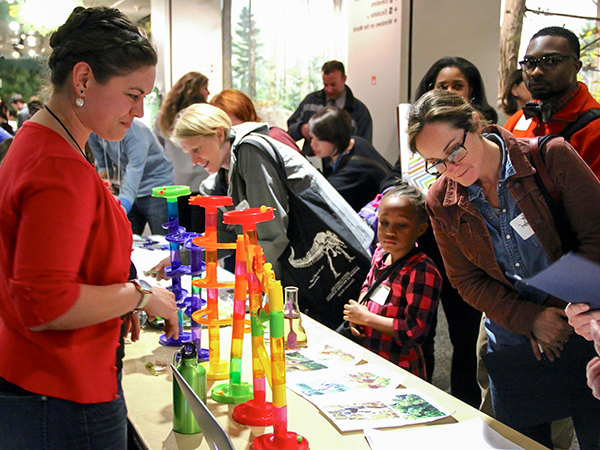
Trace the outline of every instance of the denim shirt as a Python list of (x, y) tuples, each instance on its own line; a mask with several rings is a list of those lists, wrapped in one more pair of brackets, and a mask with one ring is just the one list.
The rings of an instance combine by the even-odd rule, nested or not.
[[(484, 196), (482, 188), (476, 184), (466, 187), (468, 199), (474, 203), (482, 215), (490, 235), (497, 262), (500, 268), (513, 284), (515, 290), (526, 300), (542, 305), (548, 298), (547, 294), (512, 278), (511, 275), (519, 275), (522, 279), (536, 274), (550, 265), (551, 261), (531, 227), (523, 227), (530, 230), (532, 234), (524, 239), (510, 223), (519, 216), (526, 222), (522, 212), (507, 187), (507, 179), (516, 174), (504, 142), (497, 134), (484, 134), (485, 137), (499, 145), (502, 152), (502, 162), (498, 182), (498, 193), (499, 211), (496, 213)], [(497, 350), (511, 346), (521, 344), (528, 341), (527, 337), (512, 332), (486, 317), (485, 325), (489, 338), (490, 351)]]

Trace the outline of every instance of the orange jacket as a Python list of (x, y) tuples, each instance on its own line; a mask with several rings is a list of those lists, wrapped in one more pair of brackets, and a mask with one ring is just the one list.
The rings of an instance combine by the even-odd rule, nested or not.
[[(518, 138), (557, 134), (578, 118), (582, 114), (593, 108), (600, 108), (600, 104), (590, 95), (586, 85), (580, 82), (579, 84), (581, 88), (575, 97), (561, 110), (552, 117), (549, 123), (539, 123), (539, 118), (525, 119), (522, 109), (510, 117), (504, 127)], [(578, 132), (574, 133), (569, 141), (600, 180), (600, 119), (592, 122)]]

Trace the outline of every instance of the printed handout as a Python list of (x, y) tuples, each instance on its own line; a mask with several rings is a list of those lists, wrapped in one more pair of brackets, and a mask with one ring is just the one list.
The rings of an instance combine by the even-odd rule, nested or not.
[(385, 370), (380, 367), (375, 367), (371, 364), (363, 364), (361, 365), (348, 367), (345, 372), (340, 369), (327, 369), (309, 373), (296, 371), (288, 373), (287, 382), (287, 387), (310, 401), (315, 397), (320, 397), (333, 394), (358, 390), (395, 389), (402, 383), (406, 376), (400, 373)]
[(334, 424), (341, 432), (356, 430), (361, 430), (365, 428), (377, 428), (394, 427), (412, 424), (431, 422), (450, 415), (436, 405), (416, 389), (390, 389), (368, 390), (354, 390), (352, 397), (345, 393), (328, 395), (321, 397), (314, 397), (313, 402)]

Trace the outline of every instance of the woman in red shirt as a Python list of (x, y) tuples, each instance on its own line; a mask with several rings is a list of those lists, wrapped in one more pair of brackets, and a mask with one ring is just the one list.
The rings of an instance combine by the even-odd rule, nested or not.
[(134, 118), (143, 116), (143, 99), (153, 88), (157, 59), (155, 49), (130, 21), (116, 9), (78, 7), (49, 40), (53, 51), (49, 59), (53, 91), (46, 107), (23, 125), (0, 168), (0, 206), (3, 216), (0, 232), (0, 411), (0, 433), (3, 449), (62, 448), (122, 449), (126, 447), (126, 410), (120, 385), (118, 349), (123, 315), (138, 308), (165, 318), (167, 336), (178, 335), (176, 305), (172, 294), (161, 288), (146, 290), (134, 283), (128, 283), (132, 235), (125, 213), (98, 176), (82, 150), (91, 131), (108, 140), (121, 141)]

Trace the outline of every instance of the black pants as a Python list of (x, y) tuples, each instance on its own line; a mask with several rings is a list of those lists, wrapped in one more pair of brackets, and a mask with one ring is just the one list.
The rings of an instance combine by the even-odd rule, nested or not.
[[(448, 279), (439, 250), (430, 225), (426, 232), (418, 239), (419, 248), (434, 261), (443, 278), (441, 301), (448, 324), (449, 337), (453, 348), (451, 368), (451, 394), (459, 399), (478, 409), (481, 401), (481, 395), (476, 376), (477, 364), (476, 346), (478, 337), (481, 318), (481, 312), (477, 310), (465, 302), (456, 289), (452, 287)], [(435, 365), (434, 350), (435, 329), (437, 320), (432, 323), (430, 332), (423, 345), (423, 349), (426, 362), (427, 378), (430, 383), (433, 374)]]

